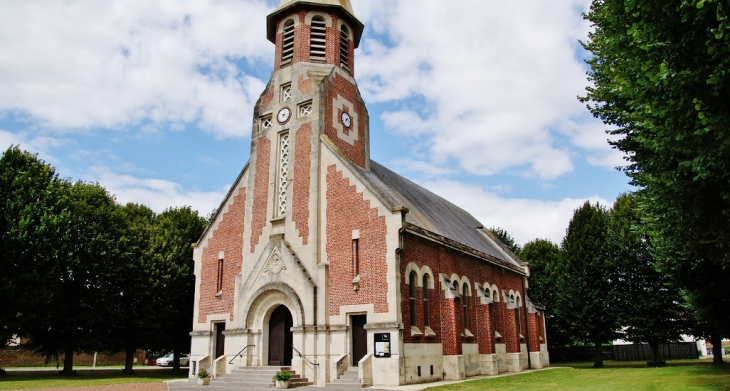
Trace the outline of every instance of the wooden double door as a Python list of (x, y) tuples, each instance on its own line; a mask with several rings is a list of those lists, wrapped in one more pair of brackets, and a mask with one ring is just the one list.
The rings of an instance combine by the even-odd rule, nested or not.
[(281, 305), (275, 309), (271, 315), (269, 323), (269, 344), (268, 365), (277, 366), (289, 366), (292, 362), (292, 352), (293, 334), (291, 330), (293, 323), (292, 315), (286, 306)]

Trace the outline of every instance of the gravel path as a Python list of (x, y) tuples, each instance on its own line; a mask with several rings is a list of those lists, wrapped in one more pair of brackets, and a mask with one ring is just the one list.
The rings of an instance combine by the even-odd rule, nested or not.
[(31, 389), (26, 389), (23, 391), (72, 391), (76, 390), (83, 391), (168, 391), (168, 387), (167, 383), (143, 383), (121, 384), (115, 385), (93, 386), (86, 386), (80, 387), (76, 386), (51, 388)]

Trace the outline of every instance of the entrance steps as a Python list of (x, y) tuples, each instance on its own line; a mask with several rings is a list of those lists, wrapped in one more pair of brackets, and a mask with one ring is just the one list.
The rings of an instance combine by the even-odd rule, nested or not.
[[(268, 366), (263, 367), (242, 367), (224, 375), (220, 375), (217, 379), (210, 381), (210, 385), (204, 389), (208, 390), (219, 389), (224, 390), (245, 389), (248, 391), (259, 389), (263, 390), (274, 389), (275, 385), (273, 377), (276, 373), (285, 370), (293, 372), (290, 367)], [(170, 391), (183, 391), (202, 390), (197, 385), (197, 379), (189, 379), (188, 381), (182, 382), (172, 382), (168, 383)], [(313, 383), (295, 373), (290, 380), (290, 388), (300, 387), (312, 385)]]
[(337, 379), (336, 379), (331, 383), (326, 384), (324, 388), (349, 389), (359, 389), (363, 388), (363, 387), (359, 378), (358, 367), (348, 367), (347, 371), (346, 371)]

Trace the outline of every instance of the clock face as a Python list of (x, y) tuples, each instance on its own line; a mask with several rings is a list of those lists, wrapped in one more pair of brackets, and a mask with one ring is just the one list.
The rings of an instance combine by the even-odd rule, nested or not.
[(277, 115), (277, 119), (280, 124), (285, 124), (289, 119), (291, 115), (291, 110), (287, 107), (281, 109)]
[(345, 112), (344, 111), (341, 115), (341, 119), (344, 126), (349, 129), (351, 127), (352, 123), (351, 118), (349, 114)]

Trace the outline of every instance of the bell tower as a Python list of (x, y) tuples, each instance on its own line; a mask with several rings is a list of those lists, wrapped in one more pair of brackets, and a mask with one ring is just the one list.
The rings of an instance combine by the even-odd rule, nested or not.
[[(350, 0), (281, 0), (280, 4), (267, 18), (267, 39), (276, 46), (273, 72), (265, 90), (255, 105), (252, 128), (249, 198), (253, 200), (251, 207), (253, 236), (272, 234), (285, 234), (290, 238), (295, 231), (305, 245), (316, 241), (315, 216), (317, 205), (321, 148), (329, 148), (345, 160), (366, 170), (370, 170), (369, 143), (369, 117), (354, 77), (356, 67), (354, 50), (358, 47), (364, 26), (354, 15)], [(254, 238), (250, 252), (258, 244)]]

